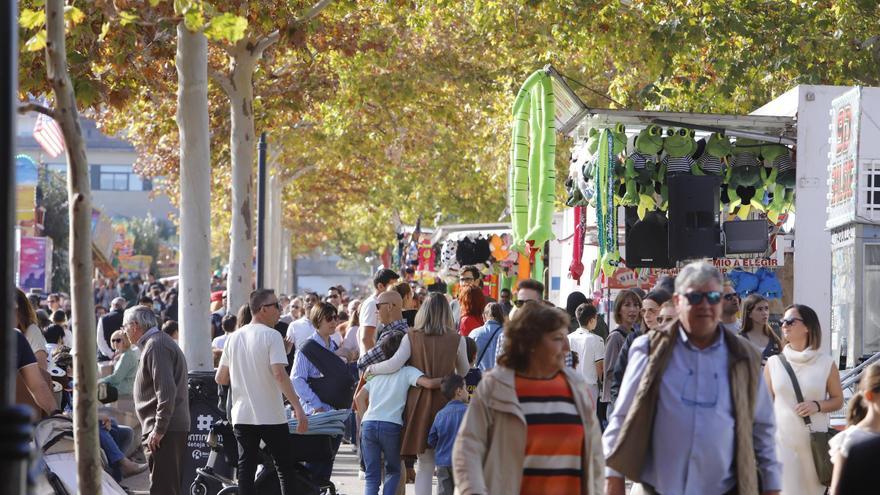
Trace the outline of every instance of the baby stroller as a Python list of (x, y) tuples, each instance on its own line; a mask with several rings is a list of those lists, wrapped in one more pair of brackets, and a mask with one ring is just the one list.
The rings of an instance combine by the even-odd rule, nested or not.
[[(237, 443), (234, 436), (231, 423), (222, 420), (215, 423), (208, 435), (210, 451), (205, 467), (196, 469), (196, 477), (190, 487), (190, 495), (230, 495), (238, 493), (238, 486), (235, 477), (235, 467), (238, 461)], [(334, 454), (332, 447), (332, 434), (308, 434), (302, 435), (293, 433), (289, 435), (292, 444), (291, 448), (296, 462), (295, 473), (296, 493), (306, 495), (336, 495), (335, 485), (329, 481), (321, 483), (316, 482), (309, 471), (302, 463), (307, 462), (321, 462), (330, 460)], [(279, 480), (272, 460), (267, 451), (263, 449), (263, 462), (255, 480), (255, 486), (259, 493), (269, 495), (280, 495)], [(225, 462), (220, 462), (221, 455)]]

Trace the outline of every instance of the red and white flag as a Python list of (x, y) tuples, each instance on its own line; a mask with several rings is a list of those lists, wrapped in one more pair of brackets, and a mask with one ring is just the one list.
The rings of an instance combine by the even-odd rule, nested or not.
[(33, 131), (33, 135), (35, 139), (49, 156), (53, 158), (57, 157), (65, 151), (65, 145), (62, 130), (56, 121), (44, 114), (40, 113), (38, 117)]

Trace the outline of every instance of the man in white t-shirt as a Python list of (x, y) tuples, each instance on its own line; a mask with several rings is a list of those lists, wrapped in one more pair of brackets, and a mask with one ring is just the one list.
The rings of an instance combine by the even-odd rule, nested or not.
[(381, 269), (373, 278), (374, 293), (361, 304), (359, 312), (359, 321), (360, 325), (358, 330), (359, 344), (359, 355), (363, 356), (366, 352), (375, 346), (377, 337), (377, 327), (379, 323), (378, 312), (375, 299), (380, 294), (396, 283), (400, 277), (397, 273), (389, 269)]
[(252, 314), (252, 322), (238, 329), (227, 338), (215, 377), (216, 382), (221, 385), (230, 385), (231, 419), (240, 448), (238, 467), (239, 493), (244, 495), (256, 493), (254, 481), (257, 465), (261, 462), (260, 441), (265, 442), (273, 459), (283, 494), (294, 493), (295, 466), (289, 447), (289, 428), (283, 402), (282, 395), (290, 402), (298, 422), (297, 432), (304, 433), (308, 428), (307, 419), (285, 370), (287, 359), (284, 342), (280, 334), (273, 328), (280, 316), (281, 310), (276, 296), (272, 289), (257, 289), (250, 294), (249, 304)]
[(597, 309), (587, 302), (577, 307), (575, 313), (579, 328), (568, 336), (572, 353), (577, 353), (578, 359), (576, 370), (581, 373), (588, 385), (595, 408), (599, 393), (598, 378), (603, 375), (603, 370), (605, 347), (602, 338), (593, 333), (598, 321)]

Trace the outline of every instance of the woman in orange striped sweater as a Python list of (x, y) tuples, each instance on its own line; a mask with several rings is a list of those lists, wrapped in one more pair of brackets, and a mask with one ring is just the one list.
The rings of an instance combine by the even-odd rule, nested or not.
[(604, 463), (599, 428), (585, 382), (573, 369), (564, 366), (565, 356), (568, 351), (568, 316), (562, 311), (536, 303), (526, 303), (505, 327), (504, 349), (498, 366), (484, 376), (472, 398), (453, 450), (453, 467), (456, 486), (461, 494), (585, 495), (602, 493)]

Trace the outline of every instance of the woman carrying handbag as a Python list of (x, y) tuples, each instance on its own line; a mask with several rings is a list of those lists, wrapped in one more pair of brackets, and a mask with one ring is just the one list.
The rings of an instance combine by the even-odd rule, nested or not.
[(783, 494), (821, 495), (830, 483), (831, 466), (828, 454), (829, 424), (829, 413), (840, 408), (843, 402), (839, 373), (833, 359), (820, 351), (821, 331), (817, 315), (810, 307), (796, 304), (788, 307), (781, 322), (784, 337), (788, 342), (780, 354), (769, 358), (764, 371), (767, 385), (774, 400), (774, 410), (777, 424), (776, 439), (779, 460), (784, 464), (782, 490)]

